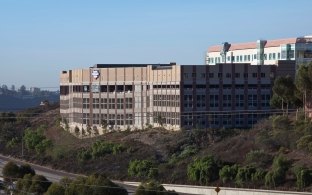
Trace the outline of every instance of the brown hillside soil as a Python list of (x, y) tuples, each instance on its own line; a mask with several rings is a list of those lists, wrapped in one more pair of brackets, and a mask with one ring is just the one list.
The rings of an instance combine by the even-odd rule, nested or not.
[[(128, 132), (115, 132), (109, 133), (93, 138), (88, 138), (80, 139), (59, 127), (59, 108), (57, 108), (43, 109), (33, 112), (37, 113), (35, 117), (30, 120), (31, 129), (35, 129), (41, 125), (45, 125), (45, 136), (53, 141), (53, 149), (47, 151), (46, 156), (38, 156), (32, 151), (25, 151), (25, 158), (36, 163), (47, 165), (57, 169), (78, 173), (88, 174), (95, 173), (102, 173), (113, 179), (142, 181), (142, 178), (135, 178), (128, 176), (128, 165), (131, 160), (149, 160), (155, 162), (158, 166), (159, 174), (157, 178), (160, 182), (166, 183), (189, 184), (199, 185), (195, 182), (190, 182), (187, 178), (187, 167), (195, 158), (199, 158), (211, 155), (226, 164), (233, 164), (246, 165), (246, 154), (253, 150), (263, 149), (257, 143), (256, 138), (260, 131), (264, 131), (271, 128), (271, 124), (266, 121), (254, 126), (253, 130), (240, 130), (232, 132), (225, 130), (220, 134), (229, 134), (224, 136), (212, 131), (208, 130), (200, 132), (195, 132), (198, 130), (175, 132), (157, 128), (147, 130)], [(119, 154), (108, 154), (96, 159), (91, 159), (83, 162), (78, 159), (78, 152), (85, 148), (89, 148), (94, 143), (100, 140), (112, 143), (122, 144), (126, 149)], [(269, 147), (264, 151), (273, 157), (281, 153), (296, 165), (304, 165), (308, 167), (312, 167), (312, 157), (305, 152), (295, 149), (284, 148), (283, 150)], [(294, 179), (293, 175), (288, 175), (289, 179), (284, 186), (289, 189), (295, 185)], [(17, 149), (5, 150), (3, 153), (20, 156), (19, 145)], [(217, 181), (211, 184), (218, 184), (219, 181)], [(267, 166), (269, 170), (270, 165)]]

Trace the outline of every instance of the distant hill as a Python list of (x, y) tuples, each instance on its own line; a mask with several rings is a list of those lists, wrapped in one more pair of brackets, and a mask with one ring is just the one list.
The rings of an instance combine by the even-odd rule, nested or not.
[(51, 103), (55, 103), (59, 102), (59, 94), (55, 93), (56, 94), (51, 93), (48, 95), (38, 96), (26, 95), (22, 95), (18, 96), (14, 95), (6, 95), (4, 94), (0, 95), (0, 112), (4, 112), (11, 111), (13, 112), (23, 110), (29, 108), (35, 107), (40, 105), (41, 102), (46, 100), (50, 102)]

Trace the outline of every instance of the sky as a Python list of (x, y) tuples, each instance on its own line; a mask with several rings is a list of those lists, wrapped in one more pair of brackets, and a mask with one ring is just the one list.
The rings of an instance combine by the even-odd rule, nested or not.
[(312, 0), (225, 0), (221, 1), (203, 0), (68, 0), (0, 0), (0, 86), (5, 84), (10, 87), (13, 83), (17, 88), (23, 84), (27, 87), (40, 87), (44, 89), (57, 89), (59, 85), (59, 74), (63, 70), (86, 68), (98, 63), (107, 64), (112, 63), (162, 63), (177, 62), (177, 64), (204, 64), (205, 53), (208, 47), (227, 41), (231, 43), (256, 41), (258, 39), (272, 39), (296, 37), (312, 34), (311, 15)]

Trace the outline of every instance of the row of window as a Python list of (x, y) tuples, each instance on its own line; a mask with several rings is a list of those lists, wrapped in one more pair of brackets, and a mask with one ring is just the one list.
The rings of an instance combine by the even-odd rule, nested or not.
[[(251, 108), (260, 105), (263, 107), (269, 107), (270, 105), (270, 95), (268, 94), (266, 95), (261, 95), (261, 99), (258, 101), (257, 97), (259, 96), (255, 95), (250, 95), (246, 96), (246, 101), (247, 105)], [(224, 107), (232, 107), (232, 95), (223, 95), (222, 100), (223, 100), (221, 105), (221, 103), (220, 96), (218, 95), (211, 95), (210, 94), (209, 99), (210, 97), (209, 106), (213, 108), (222, 105)], [(245, 96), (243, 95), (235, 95), (235, 99), (233, 99), (235, 102), (234, 106), (239, 107), (245, 107)], [(184, 98), (184, 108), (192, 108), (194, 107), (193, 100), (193, 96), (191, 95), (185, 95)], [(205, 97), (206, 96), (202, 95), (201, 96), (197, 96), (196, 106), (197, 108), (206, 107)]]
[[(93, 98), (93, 103), (92, 105), (93, 109), (124, 109), (124, 108), (128, 109), (132, 109), (133, 107), (133, 98), (116, 98), (118, 99), (112, 98), (107, 99), (101, 98), (103, 99), (97, 98)], [(84, 109), (88, 109), (90, 106), (90, 99), (88, 98), (83, 98), (83, 107)]]
[(172, 107), (180, 107), (180, 96), (178, 95), (154, 95), (153, 98), (153, 106)]
[[(233, 89), (231, 88), (238, 89), (244, 89), (245, 87), (245, 85), (243, 84), (237, 84), (233, 85), (229, 84), (219, 85), (209, 85), (199, 84), (194, 86), (197, 89), (207, 89), (205, 88), (214, 89), (221, 89), (219, 88), (226, 89)], [(246, 85), (247, 89), (259, 89), (257, 88), (264, 89), (271, 89), (271, 85), (269, 84), (259, 84), (261, 85), (255, 84), (250, 84)], [(189, 89), (193, 89), (193, 86), (194, 85), (184, 85), (183, 88), (187, 90)]]
[(198, 116), (184, 116), (182, 117), (183, 125), (188, 126), (197, 126), (201, 127), (218, 126), (222, 125), (226, 126), (231, 125), (235, 125), (239, 126), (245, 124), (246, 121), (248, 125), (256, 124), (255, 123), (260, 119), (269, 116), (268, 114), (248, 114), (247, 117), (247, 121), (245, 120), (244, 115), (238, 113), (233, 118), (232, 115), (224, 115), (220, 116), (218, 115)]
[[(243, 55), (231, 56), (227, 56), (227, 62), (249, 62), (255, 60), (257, 60), (257, 54), (253, 54), (251, 55)], [(260, 59), (263, 60), (280, 60), (281, 58), (282, 57), (280, 52), (276, 53), (265, 53), (261, 55), (260, 54)], [(221, 57), (207, 57), (208, 63), (221, 63)]]
[(154, 123), (165, 124), (176, 125), (180, 125), (180, 117), (179, 113), (175, 112), (153, 112)]
[[(255, 72), (253, 73), (246, 73), (240, 74), (242, 73), (236, 73), (233, 75), (230, 73), (226, 73), (224, 74), (219, 72), (219, 73), (216, 74), (217, 78), (224, 78), (241, 78), (242, 75), (244, 77), (242, 78), (247, 78), (251, 77), (254, 78), (258, 78), (258, 76), (262, 78), (265, 78), (266, 76), (265, 72), (264, 74), (263, 72), (258, 75), (259, 74)], [(184, 73), (184, 78), (189, 78), (189, 74), (193, 75), (192, 76), (192, 78), (196, 78), (196, 73)], [(215, 77), (215, 73), (209, 73), (208, 76), (209, 78), (213, 78)], [(206, 74), (204, 73), (200, 73), (200, 77), (202, 78), (206, 78)]]
[(89, 124), (91, 119), (92, 121), (93, 125), (100, 125), (104, 126), (109, 125), (132, 125), (134, 119), (132, 114), (93, 114), (91, 118), (89, 113), (84, 113), (83, 116), (83, 124)]

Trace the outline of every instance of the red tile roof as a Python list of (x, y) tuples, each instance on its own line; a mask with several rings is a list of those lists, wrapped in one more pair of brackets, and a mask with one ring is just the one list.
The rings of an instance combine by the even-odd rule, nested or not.
[[(297, 39), (298, 38), (290, 38), (286, 39), (270, 40), (266, 41), (265, 48), (272, 47), (277, 47), (283, 44), (291, 44), (296, 43)], [(255, 42), (237, 43), (231, 44), (230, 51), (238, 50), (251, 49), (255, 49), (257, 45), (257, 44), (256, 40)], [(222, 48), (222, 45), (215, 45), (208, 48), (208, 52), (220, 52)]]

